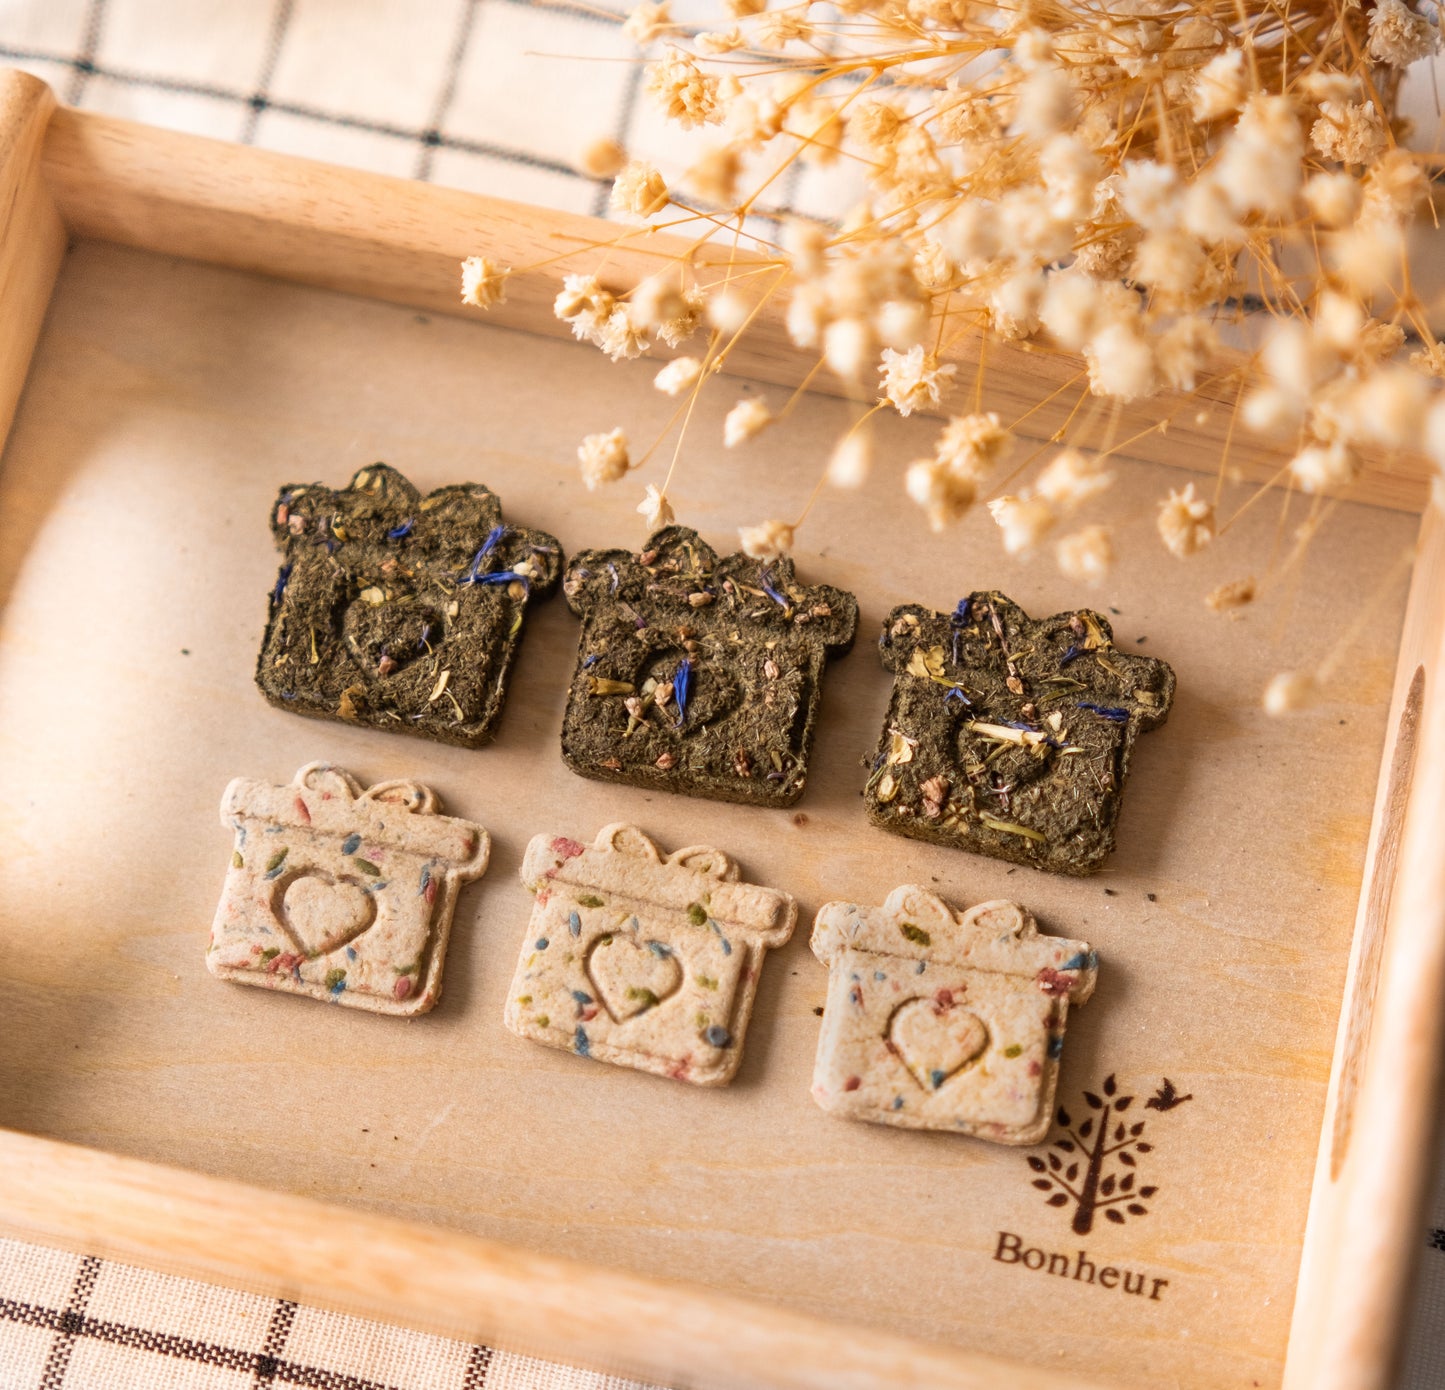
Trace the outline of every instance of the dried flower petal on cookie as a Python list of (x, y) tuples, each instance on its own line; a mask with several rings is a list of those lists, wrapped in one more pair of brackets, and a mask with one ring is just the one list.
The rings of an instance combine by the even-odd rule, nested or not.
[[(907, 604), (893, 610), (884, 621), (879, 655), (895, 682), (863, 796), (870, 821), (894, 833), (1054, 872), (1081, 875), (1098, 871), (1111, 850), (1136, 737), (1165, 723), (1176, 682), (1166, 662), (1116, 649), (1107, 619), (1087, 608), (1035, 620), (1002, 594), (987, 590), (966, 595), (949, 614)], [(907, 759), (892, 756), (902, 741), (911, 750)]]
[(790, 805), (803, 793), (827, 660), (849, 649), (856, 629), (857, 607), (853, 595), (832, 586), (800, 583), (790, 557), (717, 554), (693, 529), (673, 525), (652, 534), (637, 553), (619, 549), (585, 551), (575, 557), (563, 585), (570, 606), (582, 621), (578, 654), (563, 720), (562, 751), (567, 765), (584, 777), (768, 807)]

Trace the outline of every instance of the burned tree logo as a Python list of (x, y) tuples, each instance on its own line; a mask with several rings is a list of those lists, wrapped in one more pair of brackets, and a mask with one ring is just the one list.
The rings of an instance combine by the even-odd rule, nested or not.
[[(1158, 1190), (1156, 1185), (1139, 1185), (1138, 1156), (1149, 1154), (1154, 1146), (1144, 1139), (1147, 1121), (1123, 1119), (1136, 1097), (1120, 1094), (1113, 1073), (1102, 1083), (1102, 1096), (1086, 1090), (1082, 1096), (1089, 1111), (1076, 1126), (1070, 1113), (1060, 1105), (1056, 1116), (1064, 1135), (1054, 1140), (1045, 1156), (1030, 1155), (1026, 1161), (1037, 1176), (1031, 1185), (1048, 1195), (1046, 1205), (1061, 1208), (1074, 1204), (1073, 1231), (1081, 1236), (1091, 1233), (1097, 1213), (1117, 1225), (1148, 1214), (1147, 1202)], [(1146, 1101), (1144, 1106), (1162, 1112), (1192, 1099), (1192, 1095), (1180, 1096), (1167, 1078), (1155, 1096)]]

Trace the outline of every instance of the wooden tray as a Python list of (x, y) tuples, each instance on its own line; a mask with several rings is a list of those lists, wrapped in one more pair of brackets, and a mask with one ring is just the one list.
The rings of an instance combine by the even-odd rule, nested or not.
[[(546, 309), (566, 260), (518, 277), (497, 319), (453, 318), (459, 258), (482, 249), (518, 266), (614, 234), (604, 225), (59, 110), (42, 83), (11, 73), (0, 86), (0, 408), (11, 427), (0, 480), (0, 782), (6, 877), (0, 943), (9, 981), (0, 1068), (0, 1228), (25, 1237), (664, 1381), (701, 1386), (1385, 1386), (1413, 1261), (1439, 1069), (1445, 704), (1438, 696), (1442, 540), (1416, 464), (1386, 460), (1337, 507), (1282, 593), (1237, 624), (1207, 614), (1199, 595), (1258, 566), (1307, 509), (1274, 493), (1190, 566), (1165, 557), (1152, 533), (1155, 501), (1218, 444), (1151, 434), (1119, 468), (1121, 571), (1102, 593), (1123, 643), (1172, 660), (1181, 690), (1167, 728), (1141, 741), (1117, 856), (1099, 879), (1069, 882), (892, 838), (865, 825), (858, 795), (888, 689), (869, 636), (897, 601), (951, 605), (966, 589), (999, 586), (1039, 614), (1078, 600), (1049, 564), (1005, 560), (986, 516), (934, 539), (893, 492), (902, 463), (930, 446), (932, 421), (891, 421), (872, 491), (825, 496), (801, 537), (804, 573), (860, 594), (863, 640), (828, 676), (811, 784), (796, 814), (695, 803), (582, 782), (561, 765), (556, 737), (577, 628), (559, 600), (536, 613), (497, 744), (477, 754), (292, 718), (263, 704), (250, 677), (276, 560), (263, 519), (277, 487), (387, 459), (425, 488), (470, 478), (496, 486), (511, 516), (556, 532), (568, 549), (640, 540), (636, 482), (588, 496), (576, 482), (576, 439), (623, 422), (641, 440), (668, 418), (646, 362), (618, 366), (557, 337)], [(1074, 1231), (1074, 1209), (1047, 1206), (1028, 1152), (832, 1120), (807, 1095), (826, 974), (807, 949), (807, 922), (829, 897), (873, 901), (910, 879), (962, 902), (1015, 895), (1051, 930), (1090, 938), (1104, 957), (1097, 996), (1071, 1019), (1059, 1098), (1080, 1128), (1092, 1093), (1130, 1102), (1143, 1214)], [(538, 1048), (503, 1031), (500, 1014), (529, 902), (515, 873), (527, 838), (541, 828), (583, 837), (613, 818), (633, 819), (670, 847), (711, 840), (799, 899), (803, 926), (764, 970), (745, 1066), (729, 1090), (704, 1092)], [(441, 1007), (413, 1022), (362, 1016), (211, 980), (201, 954), (230, 844), (215, 810), (230, 775), (281, 778), (318, 756), (367, 778), (416, 776), (494, 834), (491, 871), (462, 897)], [(850, 407), (815, 394), (753, 451), (722, 451), (721, 414), (756, 381), (709, 393), (674, 491), (680, 513), (725, 547), (738, 524), (797, 511)], [(1310, 666), (1352, 625), (1360, 629), (1326, 705), (1285, 721), (1265, 718), (1258, 694), (1274, 670)], [(990, 392), (1023, 397), (1068, 362), (1014, 354), (989, 371)], [(766, 333), (746, 369), (782, 381), (799, 370)]]

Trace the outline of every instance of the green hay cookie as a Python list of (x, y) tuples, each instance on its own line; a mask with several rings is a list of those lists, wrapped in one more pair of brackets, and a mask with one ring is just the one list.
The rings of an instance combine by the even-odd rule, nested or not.
[(916, 605), (898, 606), (885, 619), (880, 648), (883, 665), (895, 675), (894, 688), (864, 797), (870, 821), (895, 833), (1059, 873), (1083, 876), (1095, 872), (1115, 846), (1115, 827), (1135, 739), (1165, 722), (1175, 691), (1174, 671), (1162, 660), (1116, 651), (1109, 622), (1087, 608), (1033, 621), (1019, 606), (997, 592), (977, 592), (962, 601), (951, 616)]
[(319, 484), (286, 486), (278, 495), (270, 527), (284, 558), (273, 593), (256, 673), (257, 683), (269, 702), (281, 709), (473, 748), (493, 738), (529, 604), (554, 592), (563, 562), (559, 543), (547, 533), (503, 523), (500, 499), (482, 484), (448, 486), (423, 497), (403, 475), (381, 463), (359, 471), (347, 488), (337, 491)]
[(775, 807), (792, 805), (803, 792), (826, 660), (850, 649), (857, 629), (857, 604), (854, 595), (827, 585), (799, 585), (790, 559), (762, 562), (737, 553), (721, 559), (692, 529), (674, 526), (655, 533), (639, 555), (622, 549), (585, 551), (568, 566), (563, 592), (584, 624), (563, 725), (562, 748), (566, 765), (586, 777), (714, 799)]

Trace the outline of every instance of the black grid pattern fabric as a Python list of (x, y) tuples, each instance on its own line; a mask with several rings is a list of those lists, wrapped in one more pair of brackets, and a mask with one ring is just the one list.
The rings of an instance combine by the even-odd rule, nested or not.
[[(587, 142), (608, 135), (676, 182), (697, 156), (699, 145), (667, 125), (644, 96), (642, 65), (621, 24), (628, 0), (426, 0), (0, 0), (0, 62), (35, 72), (72, 105), (176, 129), (578, 213), (607, 214), (609, 184), (579, 171)], [(339, 1390), (630, 1390), (631, 1383), (551, 1364), (11, 1241), (0, 1241), (0, 1390), (241, 1390), (295, 1386)], [(1423, 1232), (1413, 1318), (1401, 1380), (1402, 1390), (1445, 1386), (1445, 1181), (1438, 1180), (1430, 1228)], [(799, 167), (778, 183), (765, 212), (839, 216), (855, 191), (847, 171)], [(678, 23), (706, 28), (721, 23), (717, 0), (673, 0)]]
[(288, 1300), (263, 1298), (15, 1241), (0, 1240), (0, 1390), (331, 1390), (650, 1390), (638, 1383), (314, 1309)]
[[(72, 105), (172, 128), (573, 212), (607, 215), (610, 182), (581, 173), (579, 162), (586, 145), (604, 135), (657, 166), (673, 185), (697, 157), (699, 145), (670, 126), (643, 93), (643, 65), (634, 42), (622, 31), (625, 1), (462, 0), (208, 0), (179, 6), (162, 0), (0, 0), (0, 62), (33, 71)], [(846, 206), (852, 183), (843, 171), (799, 168), (779, 181), (760, 205), (759, 230), (772, 231), (771, 217), (787, 209), (834, 217)], [(706, 0), (679, 0), (672, 8), (679, 24), (716, 22), (721, 10)]]

